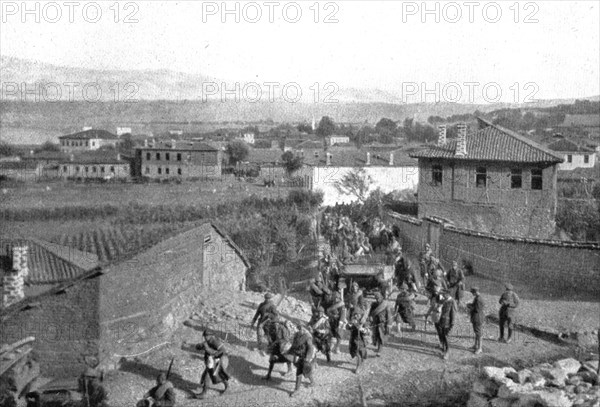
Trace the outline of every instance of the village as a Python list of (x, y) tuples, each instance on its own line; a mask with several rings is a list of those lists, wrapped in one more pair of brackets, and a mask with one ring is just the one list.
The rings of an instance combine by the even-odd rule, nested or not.
[[(77, 379), (87, 368), (101, 373), (110, 406), (136, 405), (159, 373), (167, 371), (179, 405), (453, 405), (484, 406), (489, 402), (552, 406), (598, 405), (597, 365), (600, 250), (598, 228), (588, 218), (564, 218), (564, 206), (589, 196), (587, 205), (598, 209), (600, 116), (568, 114), (557, 127), (536, 132), (516, 131), (500, 125), (502, 114), (430, 120), (417, 137), (413, 119), (400, 124), (384, 118), (363, 138), (327, 117), (293, 126), (275, 126), (262, 132), (257, 127), (190, 135), (179, 129), (169, 129), (159, 135), (135, 134), (131, 127), (118, 126), (115, 132), (90, 127), (37, 146), (4, 145), (0, 162), (2, 210), (2, 385), (5, 406), (54, 400), (76, 403), (81, 397)], [(363, 370), (355, 374), (348, 353), (349, 335), (341, 333), (339, 353), (317, 357), (316, 385), (299, 398), (290, 398), (292, 377), (274, 378), (272, 384), (260, 380), (269, 364), (250, 322), (265, 293), (274, 295), (280, 317), (300, 326), (315, 318), (314, 295), (307, 290), (320, 277), (348, 304), (352, 284), (357, 281), (370, 305), (379, 280), (385, 281), (383, 302), (392, 308), (405, 280), (398, 274), (400, 260), (412, 266), (416, 326), (390, 330), (380, 358), (366, 357)], [(444, 271), (458, 265), (464, 275), (464, 305), (471, 297), (470, 288), (476, 286), (485, 302), (486, 328), (479, 354), (466, 351), (473, 335), (465, 305), (459, 307), (448, 361), (437, 354), (433, 326), (427, 324), (430, 261), (422, 262), (425, 249)], [(230, 359), (231, 391), (195, 400), (204, 363), (185, 344), (201, 342), (207, 328), (226, 345)], [(508, 282), (520, 296), (521, 304), (512, 344), (497, 343), (498, 299)], [(544, 383), (531, 384), (519, 376), (511, 386), (497, 375), (526, 368), (539, 371)], [(350, 240), (342, 245), (326, 227), (331, 220), (349, 222)], [(572, 370), (560, 383), (550, 363), (559, 359)], [(374, 232), (378, 221), (389, 234)]]

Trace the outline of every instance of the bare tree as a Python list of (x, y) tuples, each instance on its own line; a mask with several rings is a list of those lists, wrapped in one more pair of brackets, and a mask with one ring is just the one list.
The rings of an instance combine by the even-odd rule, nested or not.
[(345, 175), (338, 181), (336, 182), (335, 186), (338, 192), (343, 195), (349, 195), (354, 196), (362, 203), (364, 203), (368, 197), (370, 188), (373, 182), (372, 178), (367, 174), (364, 168), (356, 168)]

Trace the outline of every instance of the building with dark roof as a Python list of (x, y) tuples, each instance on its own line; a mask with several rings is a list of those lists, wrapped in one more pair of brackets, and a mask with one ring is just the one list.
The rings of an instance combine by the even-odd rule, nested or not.
[(563, 163), (559, 164), (559, 170), (564, 171), (570, 171), (579, 168), (593, 168), (596, 163), (596, 152), (592, 149), (578, 145), (572, 141), (562, 138), (548, 145), (549, 149), (561, 155), (564, 159)]
[(120, 141), (118, 136), (107, 131), (94, 129), (87, 130), (72, 134), (59, 137), (59, 139), (61, 150), (65, 152), (98, 150), (102, 147), (107, 146), (117, 147)]
[(4, 161), (0, 162), (0, 177), (18, 181), (36, 181), (44, 177), (44, 166), (38, 162), (32, 161), (24, 161), (20, 160), (18, 161)]
[[(13, 245), (3, 244), (4, 255), (12, 251), (12, 257), (3, 256), (11, 277), (8, 282), (13, 288), (37, 281), (41, 283), (52, 282), (51, 288), (39, 293), (26, 296), (0, 309), (0, 344), (12, 343), (29, 336), (35, 337), (34, 351), (44, 377), (66, 378), (78, 376), (82, 370), (84, 357), (93, 357), (100, 361), (102, 368), (111, 369), (123, 355), (145, 351), (167, 340), (197, 308), (201, 293), (245, 290), (246, 278), (249, 262), (237, 246), (217, 227), (209, 222), (173, 235), (166, 236), (158, 244), (97, 268), (92, 257), (72, 249), (50, 248), (38, 241), (22, 240)], [(28, 268), (28, 275), (17, 281), (15, 269), (22, 271)], [(22, 250), (25, 245), (28, 249), (24, 255)]]
[(221, 179), (222, 161), (222, 151), (203, 142), (178, 141), (172, 140), (170, 142), (146, 143), (143, 147), (136, 148), (134, 175), (157, 179), (167, 179), (171, 178), (188, 179)]
[(131, 166), (130, 161), (125, 159), (118, 152), (110, 151), (99, 151), (76, 154), (71, 154), (69, 157), (58, 162), (58, 177), (65, 179), (79, 180), (94, 179), (102, 179), (106, 180), (115, 179), (126, 179), (131, 177)]
[(515, 132), (493, 124), (483, 119), (479, 119), (476, 128), (469, 132), (466, 123), (459, 127), (458, 139), (446, 141), (446, 128), (440, 125), (440, 136), (437, 144), (411, 154), (419, 162), (418, 211), (419, 218), (434, 217), (450, 220), (458, 227), (505, 235), (541, 238), (548, 238), (555, 231), (555, 218), (557, 203), (557, 167), (563, 160), (560, 155)]

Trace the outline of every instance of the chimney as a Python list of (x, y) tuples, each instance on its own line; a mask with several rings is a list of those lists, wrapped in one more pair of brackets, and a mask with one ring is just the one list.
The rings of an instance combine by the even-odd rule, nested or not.
[(117, 161), (121, 161), (121, 154), (119, 153), (117, 153), (116, 159)]
[(438, 145), (441, 146), (442, 146), (446, 144), (446, 134), (447, 130), (446, 125), (439, 125), (438, 128)]
[(148, 139), (144, 139), (144, 147), (147, 148), (148, 146)]
[(73, 162), (74, 160), (74, 154), (70, 154), (70, 161)]
[(394, 154), (392, 151), (390, 154), (389, 165), (392, 166), (394, 165)]
[(300, 152), (301, 157), (304, 157), (305, 155), (304, 151), (305, 150), (301, 149)]
[(458, 132), (458, 136), (455, 155), (458, 156), (466, 156), (467, 154), (466, 145), (467, 127), (466, 123), (459, 123), (457, 126)]
[(171, 149), (175, 149), (176, 147), (176, 141), (175, 139), (171, 139)]
[(7, 307), (23, 299), (24, 297), (24, 280), (28, 273), (28, 246), (15, 246), (12, 250), (12, 270), (4, 273), (3, 280), (2, 305), (3, 307)]
[(369, 165), (371, 165), (371, 156), (370, 152), (365, 153), (367, 154), (366, 163), (367, 167)]
[(326, 164), (327, 166), (331, 166), (332, 162), (332, 154), (330, 153), (326, 153)]

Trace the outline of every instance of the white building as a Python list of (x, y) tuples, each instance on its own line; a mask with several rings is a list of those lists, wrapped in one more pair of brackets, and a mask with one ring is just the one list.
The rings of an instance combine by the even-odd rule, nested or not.
[(350, 140), (348, 136), (336, 136), (334, 135), (329, 137), (329, 145), (332, 146), (336, 145), (337, 144), (347, 144), (351, 141)]
[(379, 189), (384, 193), (407, 190), (416, 191), (418, 186), (419, 172), (416, 160), (403, 156), (398, 152), (377, 153), (353, 148), (333, 148), (326, 152), (322, 151), (316, 151), (306, 155), (304, 158), (305, 166), (296, 174), (303, 178), (305, 186), (312, 191), (321, 191), (324, 195), (324, 205), (332, 206), (338, 203), (349, 203), (358, 199), (354, 196), (341, 194), (335, 186), (341, 181), (345, 175), (358, 168), (362, 168), (372, 181), (370, 192)]
[(254, 143), (255, 145), (255, 134), (253, 133), (245, 133), (244, 135), (243, 133), (242, 139), (245, 143), (253, 145)]
[(97, 150), (104, 146), (111, 146), (115, 147), (120, 143), (118, 136), (104, 130), (88, 130), (76, 133), (59, 137), (60, 146), (62, 152), (83, 151), (88, 151)]
[(559, 165), (558, 170), (569, 171), (579, 168), (593, 168), (596, 163), (596, 152), (592, 149), (579, 146), (575, 143), (569, 140), (561, 139), (548, 145), (548, 148), (558, 153), (563, 156), (564, 162)]
[(125, 134), (131, 134), (132, 132), (132, 128), (130, 127), (118, 127), (116, 128), (117, 136), (121, 136)]

